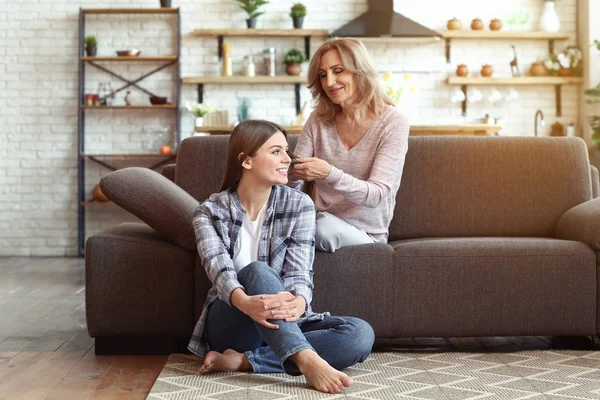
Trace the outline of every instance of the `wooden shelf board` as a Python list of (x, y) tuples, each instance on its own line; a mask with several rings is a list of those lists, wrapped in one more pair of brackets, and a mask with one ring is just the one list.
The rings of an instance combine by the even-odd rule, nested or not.
[(517, 77), (513, 78), (509, 77), (498, 78), (490, 77), (449, 77), (446, 82), (450, 85), (530, 85), (575, 85), (583, 83), (583, 77), (564, 77), (552, 76), (540, 77), (526, 76), (524, 77)]
[(295, 37), (318, 36), (326, 37), (329, 33), (328, 30), (322, 29), (196, 29), (192, 32), (194, 36), (212, 37), (224, 36), (233, 37)]
[(85, 8), (81, 10), (85, 14), (175, 14), (178, 12), (178, 8)]
[[(462, 135), (466, 134), (477, 135), (483, 135), (497, 133), (502, 129), (502, 125), (476, 124), (467, 124), (463, 125), (414, 125), (410, 127), (410, 134), (414, 136), (423, 135)], [(196, 132), (210, 133), (215, 135), (222, 134), (229, 134), (233, 130), (233, 126), (205, 126), (203, 127), (196, 127)], [(298, 134), (302, 131), (302, 126), (283, 126), (289, 134)]]
[(90, 157), (99, 158), (162, 158), (175, 157), (176, 153), (167, 154), (153, 153), (149, 153), (129, 154), (125, 153), (121, 154), (117, 153), (110, 153), (94, 154), (88, 153), (80, 155), (83, 158), (92, 158)]
[(307, 76), (288, 76), (282, 75), (273, 77), (265, 76), (254, 76), (256, 77), (238, 76), (225, 77), (219, 76), (207, 76), (185, 77), (182, 79), (182, 83), (187, 84), (200, 84), (198, 83), (206, 84), (210, 83), (217, 84), (290, 84), (294, 83), (307, 84)]
[(102, 56), (88, 57), (86, 56), (81, 58), (82, 61), (137, 61), (141, 62), (158, 61), (171, 61), (179, 59), (177, 56)]
[(165, 105), (132, 105), (128, 106), (124, 105), (116, 106), (92, 106), (82, 105), (82, 109), (177, 109), (177, 105), (173, 104), (167, 104)]
[(442, 31), (440, 32), (445, 39), (504, 39), (502, 40), (511, 39), (536, 40), (567, 40), (572, 36), (568, 33), (564, 32), (523, 31), (483, 31), (461, 30), (452, 30), (450, 31)]

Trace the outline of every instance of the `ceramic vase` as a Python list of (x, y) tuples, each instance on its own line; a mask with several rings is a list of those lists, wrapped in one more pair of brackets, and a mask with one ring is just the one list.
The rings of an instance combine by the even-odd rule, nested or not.
[(560, 29), (560, 22), (559, 17), (556, 11), (555, 5), (555, 1), (545, 1), (543, 13), (540, 20), (540, 30), (547, 32), (558, 32)]

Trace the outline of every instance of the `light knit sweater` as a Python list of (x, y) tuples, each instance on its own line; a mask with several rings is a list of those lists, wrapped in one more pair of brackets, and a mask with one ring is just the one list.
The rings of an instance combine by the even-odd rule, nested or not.
[[(345, 148), (338, 135), (335, 121), (323, 122), (313, 111), (302, 131), (294, 152), (297, 156), (321, 158), (333, 166), (327, 178), (316, 182), (317, 192), (316, 207), (319, 212), (328, 212), (371, 235), (376, 242), (387, 242), (388, 228), (392, 218), (395, 205), (395, 199), (400, 183), (408, 147), (409, 121), (395, 106), (389, 106), (371, 126), (360, 141), (349, 150)], [(290, 186), (300, 186), (302, 182), (290, 182)]]

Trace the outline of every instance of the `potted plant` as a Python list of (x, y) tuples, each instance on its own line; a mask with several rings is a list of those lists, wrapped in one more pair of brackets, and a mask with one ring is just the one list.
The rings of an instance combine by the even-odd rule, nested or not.
[(304, 17), (306, 16), (306, 8), (304, 4), (300, 3), (295, 3), (291, 8), (290, 16), (291, 16), (293, 20), (293, 24), (295, 29), (301, 29), (303, 24)]
[(247, 13), (249, 18), (246, 20), (248, 28), (255, 28), (256, 24), (256, 18), (264, 13), (257, 10), (262, 6), (270, 3), (266, 0), (235, 0), (238, 4), (240, 8), (241, 8)]
[(95, 36), (93, 35), (87, 35), (84, 40), (86, 51), (87, 56), (92, 57), (96, 56), (97, 52), (97, 40)]
[(195, 127), (203, 127), (203, 117), (209, 113), (214, 111), (214, 107), (212, 105), (208, 104), (187, 101), (186, 106), (187, 110), (191, 112), (195, 117)]
[(299, 75), (301, 71), (301, 64), (305, 61), (305, 57), (303, 53), (299, 50), (295, 48), (291, 48), (284, 56), (283, 62), (286, 66), (286, 73), (289, 75)]

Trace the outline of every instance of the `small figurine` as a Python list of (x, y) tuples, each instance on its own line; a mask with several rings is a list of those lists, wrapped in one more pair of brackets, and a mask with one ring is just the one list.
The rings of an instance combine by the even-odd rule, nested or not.
[(125, 104), (128, 106), (132, 105), (132, 96), (131, 91), (127, 91), (125, 96), (124, 97)]
[(514, 58), (510, 63), (511, 70), (512, 74), (513, 77), (517, 77), (521, 76), (519, 69), (518, 64), (517, 56), (515, 46), (513, 45), (514, 46), (510, 46), (513, 48)]

